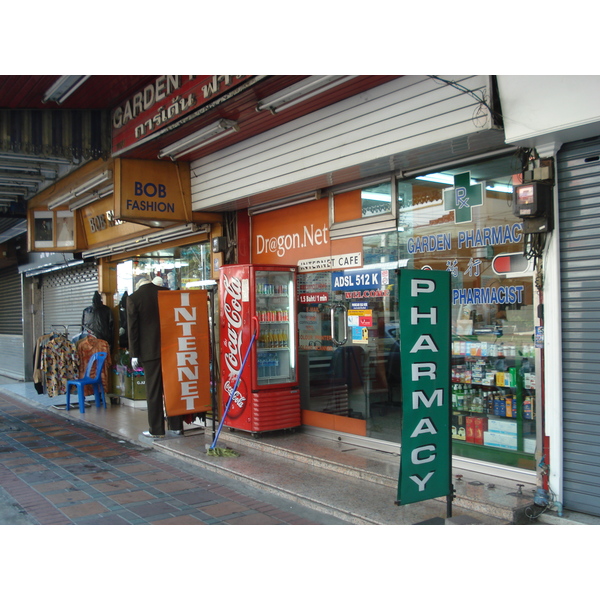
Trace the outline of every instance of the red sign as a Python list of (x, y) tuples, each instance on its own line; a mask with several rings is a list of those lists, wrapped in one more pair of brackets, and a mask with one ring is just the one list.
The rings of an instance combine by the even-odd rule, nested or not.
[(185, 115), (209, 103), (226, 92), (231, 90), (243, 82), (249, 80), (252, 76), (163, 75), (130, 98), (123, 104), (113, 110), (111, 119), (112, 127), (112, 151), (115, 156), (143, 141)]
[(212, 409), (210, 389), (210, 372), (209, 331), (207, 297), (207, 290), (194, 290), (192, 291), (163, 291), (158, 294), (161, 335), (161, 360), (166, 414), (170, 416), (207, 412)]

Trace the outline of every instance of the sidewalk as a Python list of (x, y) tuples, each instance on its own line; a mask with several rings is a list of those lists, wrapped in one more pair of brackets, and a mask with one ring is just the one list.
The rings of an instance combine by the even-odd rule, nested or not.
[(4, 393), (0, 387), (0, 476), (3, 504), (14, 509), (9, 516), (7, 508), (0, 513), (8, 517), (4, 524), (82, 525), (278, 525), (344, 524), (340, 520), (279, 499), (217, 474), (192, 468), (182, 461), (126, 441), (117, 439), (100, 429), (36, 408)]
[[(147, 428), (146, 411), (126, 406), (108, 404), (107, 408), (96, 408), (93, 402), (83, 415), (75, 407), (69, 412), (51, 407), (64, 402), (64, 397), (50, 399), (35, 392), (31, 383), (4, 383), (0, 380), (0, 393), (38, 408), (59, 421), (92, 427), (107, 439), (117, 438), (121, 448), (138, 449), (144, 458), (156, 457), (161, 461), (174, 458), (189, 466), (189, 473), (219, 476), (225, 481), (247, 484), (254, 490), (277, 496), (284, 502), (303, 507), (335, 522), (359, 524), (505, 524), (533, 522), (524, 516), (532, 506), (535, 489), (531, 486), (520, 487), (507, 480), (490, 479), (475, 473), (455, 473), (456, 496), (451, 519), (446, 519), (445, 499), (434, 500), (398, 507), (395, 503), (399, 456), (331, 441), (302, 433), (264, 436), (257, 440), (248, 435), (222, 430), (218, 446), (228, 445), (239, 453), (237, 458), (207, 456), (206, 448), (212, 441), (212, 431), (199, 428), (186, 429), (184, 436), (150, 441), (139, 434)], [(577, 522), (556, 517), (560, 524)], [(143, 449), (157, 451), (150, 454)]]

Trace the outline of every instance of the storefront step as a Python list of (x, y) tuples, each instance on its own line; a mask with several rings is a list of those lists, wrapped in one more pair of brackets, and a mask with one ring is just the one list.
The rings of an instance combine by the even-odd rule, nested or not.
[(355, 524), (414, 524), (432, 521), (451, 524), (511, 524), (516, 522), (515, 510), (510, 507), (486, 506), (471, 496), (468, 506), (463, 506), (464, 497), (460, 493), (453, 504), (452, 519), (447, 519), (445, 498), (401, 506), (395, 505), (397, 481), (390, 474), (397, 471), (397, 457), (369, 457), (367, 450), (361, 448), (359, 454), (347, 449), (337, 450), (323, 440), (299, 433), (255, 439), (248, 435), (222, 430), (218, 446), (231, 448), (238, 453), (239, 457), (223, 457), (207, 456), (206, 449), (212, 439), (208, 431), (203, 435), (154, 441), (155, 448), (187, 461), (251, 484), (257, 487)]
[[(266, 452), (318, 468), (331, 471), (397, 490), (400, 458), (397, 454), (355, 446), (351, 444), (325, 439), (301, 432), (290, 433), (280, 432), (263, 435), (257, 438), (243, 432), (228, 432), (222, 431), (221, 440), (256, 449), (262, 453)], [(533, 503), (535, 489), (531, 486), (520, 486), (510, 481), (465, 471), (454, 471), (455, 498), (452, 507), (458, 507), (514, 523), (528, 523), (526, 514)]]

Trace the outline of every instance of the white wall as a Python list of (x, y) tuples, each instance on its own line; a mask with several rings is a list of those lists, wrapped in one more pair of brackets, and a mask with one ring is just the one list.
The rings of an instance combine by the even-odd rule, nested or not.
[(507, 143), (530, 147), (553, 142), (564, 143), (600, 134), (600, 76), (562, 75), (501, 75), (497, 78)]

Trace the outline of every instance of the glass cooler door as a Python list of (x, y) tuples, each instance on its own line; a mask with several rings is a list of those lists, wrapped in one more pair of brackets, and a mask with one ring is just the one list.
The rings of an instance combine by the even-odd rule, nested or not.
[(295, 308), (295, 273), (291, 271), (278, 271), (256, 270), (255, 275), (255, 299), (256, 315), (260, 324), (260, 330), (257, 347), (256, 375), (258, 385), (296, 384), (296, 369)]

